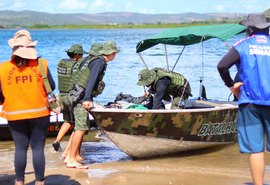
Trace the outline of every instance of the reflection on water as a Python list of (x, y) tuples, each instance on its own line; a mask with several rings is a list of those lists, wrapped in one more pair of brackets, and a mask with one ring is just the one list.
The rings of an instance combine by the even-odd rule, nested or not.
[[(90, 165), (88, 164), (103, 163), (111, 162), (124, 161), (131, 160), (131, 158), (123, 152), (111, 142), (110, 142), (106, 140), (102, 140), (99, 142), (83, 142), (81, 150), (81, 153), (85, 160), (82, 162), (85, 164)], [(46, 166), (50, 168), (56, 168), (55, 164), (59, 164), (62, 165), (64, 164), (61, 156), (61, 152), (55, 152), (52, 147), (51, 144), (53, 142), (53, 138), (47, 138), (47, 143), (45, 147), (46, 153), (46, 160), (47, 158)], [(64, 150), (66, 146), (68, 138), (69, 137), (67, 137), (64, 142), (61, 143), (62, 150)]]
[(85, 158), (85, 162), (86, 164), (101, 163), (119, 161), (124, 161), (131, 160), (131, 158), (123, 152), (116, 147), (113, 143), (109, 142), (87, 142), (83, 144), (82, 153)]
[[(103, 141), (99, 142), (85, 142), (83, 143), (81, 152), (85, 160), (83, 161), (85, 164), (104, 163), (108, 162), (125, 161), (131, 160), (131, 158), (114, 145), (112, 142), (106, 141), (108, 142)], [(0, 174), (5, 172), (9, 172), (13, 170), (14, 145), (12, 141), (0, 141), (0, 155), (1, 153), (0, 162)], [(57, 168), (57, 164), (64, 164), (61, 158), (61, 152), (55, 152), (52, 147), (51, 143), (53, 142), (54, 138), (48, 138), (46, 142), (45, 148), (46, 162), (46, 166), (50, 168)], [(28, 163), (31, 167), (31, 159), (32, 155), (30, 149), (28, 152)], [(68, 136), (61, 144), (62, 149), (64, 150), (67, 143)]]

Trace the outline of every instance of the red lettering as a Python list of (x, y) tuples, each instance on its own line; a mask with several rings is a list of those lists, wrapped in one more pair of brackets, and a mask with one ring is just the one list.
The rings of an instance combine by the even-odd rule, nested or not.
[(16, 83), (23, 82), (21, 83), (32, 82), (32, 76), (30, 75), (28, 76), (17, 76), (15, 77)]
[(22, 76), (22, 81), (24, 84), (26, 80), (27, 82), (28, 78), (27, 76)]
[(21, 82), (21, 76), (16, 76), (15, 78), (17, 84), (20, 80)]
[(30, 76), (22, 76), (22, 81), (24, 84), (26, 80), (27, 81), (32, 82), (32, 77)]

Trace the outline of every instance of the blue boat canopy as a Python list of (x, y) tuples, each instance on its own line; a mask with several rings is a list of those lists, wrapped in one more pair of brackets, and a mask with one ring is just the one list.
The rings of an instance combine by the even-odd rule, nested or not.
[(197, 26), (174, 28), (167, 29), (160, 33), (149, 39), (146, 39), (139, 42), (136, 47), (136, 52), (138, 53), (150, 48), (158, 44), (178, 45), (182, 45), (184, 46), (202, 42), (212, 38), (216, 38), (220, 39), (225, 42), (226, 41), (236, 35), (244, 32), (246, 28), (247, 27), (237, 24), (219, 24), (219, 25)]

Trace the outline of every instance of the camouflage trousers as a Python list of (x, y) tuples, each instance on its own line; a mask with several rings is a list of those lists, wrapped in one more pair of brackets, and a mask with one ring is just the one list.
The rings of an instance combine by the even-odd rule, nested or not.
[(76, 131), (77, 130), (86, 131), (90, 129), (90, 123), (89, 114), (87, 110), (83, 107), (82, 106), (80, 103), (77, 103), (75, 106), (73, 111), (75, 119), (75, 126), (74, 130)]

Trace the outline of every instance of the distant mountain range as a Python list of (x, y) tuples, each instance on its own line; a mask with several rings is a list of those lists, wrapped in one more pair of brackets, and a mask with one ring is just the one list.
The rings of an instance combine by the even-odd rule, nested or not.
[(37, 25), (73, 25), (102, 24), (147, 24), (176, 23), (197, 22), (210, 20), (219, 21), (230, 19), (237, 19), (242, 18), (246, 14), (220, 13), (207, 13), (203, 14), (195, 13), (168, 14), (146, 14), (123, 12), (111, 12), (91, 14), (84, 14), (80, 13), (74, 14), (53, 14), (41, 12), (31, 11), (0, 11), (0, 26), (7, 28), (22, 27), (27, 27)]

